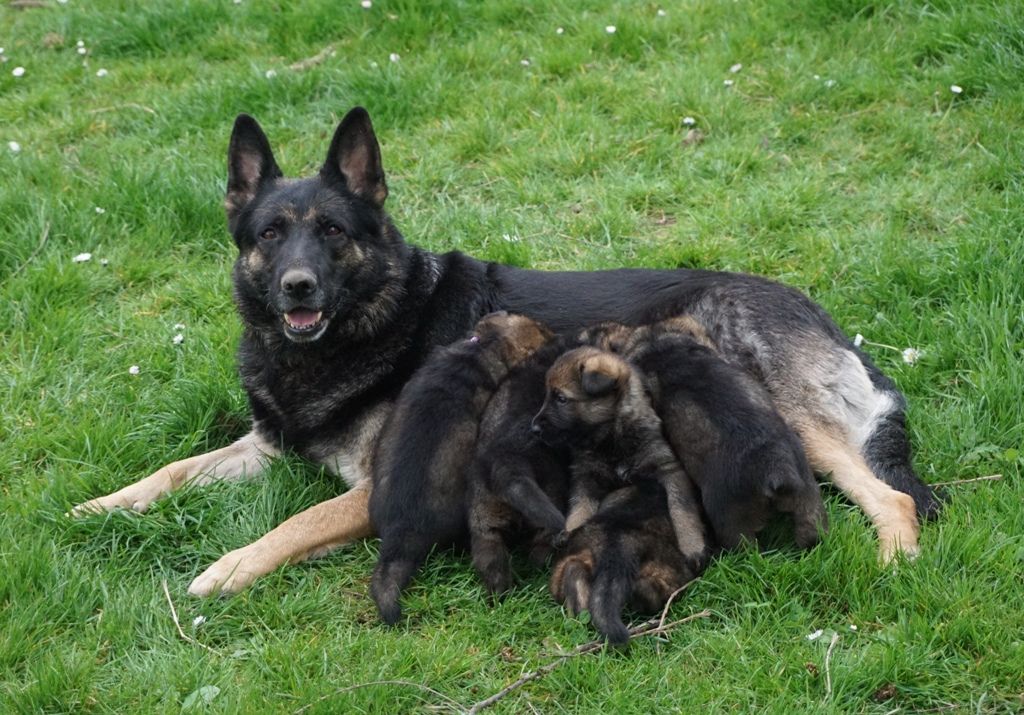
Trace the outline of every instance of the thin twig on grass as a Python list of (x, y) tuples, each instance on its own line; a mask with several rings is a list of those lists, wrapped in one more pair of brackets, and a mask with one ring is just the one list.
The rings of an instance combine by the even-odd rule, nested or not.
[(37, 246), (24, 262), (19, 265), (7, 278), (5, 282), (13, 278), (28, 266), (44, 247), (49, 237), (50, 228), (50, 224), (47, 222), (44, 226), (39, 243)]
[(839, 634), (834, 632), (826, 653), (824, 664), (826, 679), (826, 701), (831, 699), (832, 693), (832, 686), (830, 672), (830, 660), (833, 650), (839, 639)]
[(301, 60), (289, 65), (288, 69), (295, 71), (302, 71), (322, 63), (327, 59), (335, 55), (335, 49), (333, 44), (330, 44), (314, 56)]
[(995, 481), (1000, 480), (1004, 477), (1001, 473), (979, 477), (931, 484), (932, 487), (942, 487), (960, 485), (964, 484), (988, 481)]
[(162, 579), (162, 587), (169, 605), (174, 623), (180, 636), (184, 640), (202, 648), (212, 653), (216, 652), (215, 650), (191, 637), (186, 634), (181, 627), (177, 612), (170, 595), (166, 579)]
[(146, 112), (155, 116), (157, 115), (157, 112), (153, 109), (147, 106), (131, 102), (107, 107), (95, 108), (87, 111), (88, 114), (95, 114), (121, 110), (122, 109), (134, 109)]
[[(605, 640), (595, 640), (577, 647), (568, 653), (559, 655), (557, 659), (539, 668), (524, 675), (517, 680), (491, 696), (474, 704), (467, 712), (468, 715), (475, 715), (481, 711), (492, 706), (510, 694), (530, 682), (546, 675), (570, 658), (603, 649), (606, 645)], [(629, 629), (630, 640), (641, 636), (657, 635), (668, 632), (677, 626), (699, 618), (706, 618), (711, 616), (711, 610), (705, 610), (667, 624), (663, 623), (660, 616), (651, 619)]]
[(299, 715), (304, 712), (322, 702), (341, 694), (368, 687), (379, 685), (398, 685), (418, 688), (440, 698), (455, 712), (463, 712), (462, 705), (440, 692), (422, 684), (404, 680), (381, 680), (356, 684), (338, 689), (319, 698), (295, 710), (292, 715)]

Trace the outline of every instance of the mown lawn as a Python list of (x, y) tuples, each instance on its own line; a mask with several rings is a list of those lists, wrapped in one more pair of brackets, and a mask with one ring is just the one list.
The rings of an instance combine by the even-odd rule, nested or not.
[[(357, 0), (154, 2), (69, 0), (0, 8), (0, 434), (0, 712), (294, 712), (403, 712), (465, 708), (594, 636), (588, 625), (566, 616), (547, 594), (544, 575), (522, 568), (523, 588), (492, 610), (464, 557), (437, 555), (407, 594), (407, 622), (391, 631), (377, 624), (366, 588), (377, 548), (372, 539), (313, 563), (280, 570), (235, 599), (196, 601), (185, 594), (187, 583), (211, 561), (341, 487), (298, 458), (278, 462), (265, 480), (176, 493), (142, 516), (121, 513), (69, 521), (68, 506), (138, 479), (166, 462), (226, 444), (247, 430), (247, 408), (232, 363), (238, 333), (228, 282), (233, 253), (222, 212), (226, 143), (235, 114), (248, 111), (261, 121), (287, 174), (315, 171), (339, 116), (356, 103), (369, 108), (382, 143), (395, 223), (418, 245), (535, 267), (692, 266), (763, 273), (802, 288), (826, 307), (908, 394), (917, 468), (932, 483), (1000, 474), (1002, 479), (952, 486), (944, 515), (923, 527), (921, 558), (883, 570), (865, 517), (833, 490), (827, 493), (833, 528), (824, 545), (804, 555), (788, 547), (732, 554), (715, 563), (671, 608), (673, 619), (710, 608), (712, 616), (677, 627), (665, 640), (637, 640), (630, 652), (579, 656), (499, 702), (492, 712), (1019, 712), (1024, 706), (1024, 493), (1021, 478), (1024, 329), (1024, 6), (1017, 2), (872, 2), (857, 0), (524, 3)], [(178, 636), (161, 584), (165, 579), (187, 637)], [(901, 359), (907, 346), (921, 351), (914, 365)]]

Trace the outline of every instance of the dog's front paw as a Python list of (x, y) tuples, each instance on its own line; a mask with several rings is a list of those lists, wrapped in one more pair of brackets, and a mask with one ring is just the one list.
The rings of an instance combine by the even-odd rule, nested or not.
[(188, 588), (188, 594), (198, 597), (208, 597), (214, 595), (232, 595), (251, 585), (258, 578), (274, 568), (267, 568), (258, 551), (254, 551), (250, 545), (227, 553), (210, 566), (201, 574), (192, 581)]
[(118, 508), (130, 509), (137, 512), (145, 512), (153, 502), (166, 491), (163, 486), (147, 479), (130, 485), (108, 495), (90, 500), (77, 505), (68, 512), (68, 516), (79, 517), (91, 514), (108, 512)]

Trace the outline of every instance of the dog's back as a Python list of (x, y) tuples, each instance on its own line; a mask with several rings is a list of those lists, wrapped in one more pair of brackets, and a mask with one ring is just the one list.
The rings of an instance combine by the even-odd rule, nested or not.
[(828, 523), (819, 490), (797, 436), (775, 411), (767, 391), (743, 370), (725, 361), (696, 335), (667, 326), (655, 327), (630, 345), (626, 356), (643, 372), (656, 410), (662, 418), (666, 437), (700, 490), (702, 503), (721, 547), (734, 548), (742, 538), (753, 539), (775, 510), (793, 514), (796, 541), (803, 549), (815, 544)]

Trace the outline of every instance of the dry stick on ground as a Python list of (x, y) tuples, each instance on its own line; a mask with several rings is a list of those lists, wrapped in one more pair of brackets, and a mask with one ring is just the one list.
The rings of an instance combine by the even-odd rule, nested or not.
[(333, 44), (326, 47), (316, 55), (289, 65), (288, 69), (295, 71), (302, 71), (322, 63), (327, 59), (335, 55), (335, 49)]
[(169, 605), (174, 623), (180, 636), (184, 640), (202, 648), (212, 653), (216, 653), (215, 650), (204, 644), (185, 634), (181, 627), (177, 612), (170, 595), (166, 579), (162, 579), (162, 587)]
[(1000, 480), (1004, 477), (1001, 473), (974, 478), (951, 481), (931, 484), (932, 487), (942, 487), (988, 481), (995, 481)]
[(292, 715), (299, 715), (318, 704), (326, 700), (347, 692), (378, 685), (397, 685), (413, 687), (430, 693), (445, 701), (454, 712), (463, 712), (462, 707), (455, 701), (438, 691), (416, 682), (401, 680), (380, 680), (352, 685), (333, 691), (305, 705), (294, 711)]
[(156, 116), (157, 112), (153, 109), (147, 106), (130, 102), (122, 104), (106, 107), (97, 108), (88, 110), (87, 114), (95, 114), (113, 111), (118, 111), (122, 109), (134, 109), (147, 112), (152, 115)]
[(27, 267), (36, 256), (38, 255), (45, 245), (49, 237), (50, 227), (50, 223), (45, 223), (39, 243), (37, 246), (24, 262), (17, 267), (7, 278), (5, 282), (10, 280)]
[(834, 632), (826, 653), (824, 664), (826, 679), (826, 701), (831, 699), (832, 692), (832, 688), (830, 672), (830, 660), (833, 650), (839, 639), (839, 634)]
[[(485, 709), (490, 707), (527, 683), (542, 677), (556, 668), (570, 658), (602, 649), (607, 644), (602, 640), (596, 640), (582, 645), (567, 653), (561, 655), (555, 660), (537, 669), (526, 674), (505, 688), (484, 700), (477, 702), (467, 711), (468, 715), (474, 715)], [(639, 625), (629, 629), (631, 639), (648, 635), (656, 635), (665, 633), (677, 626), (699, 618), (706, 618), (711, 616), (711, 611), (707, 609), (667, 624), (660, 622), (660, 617), (653, 618)]]

